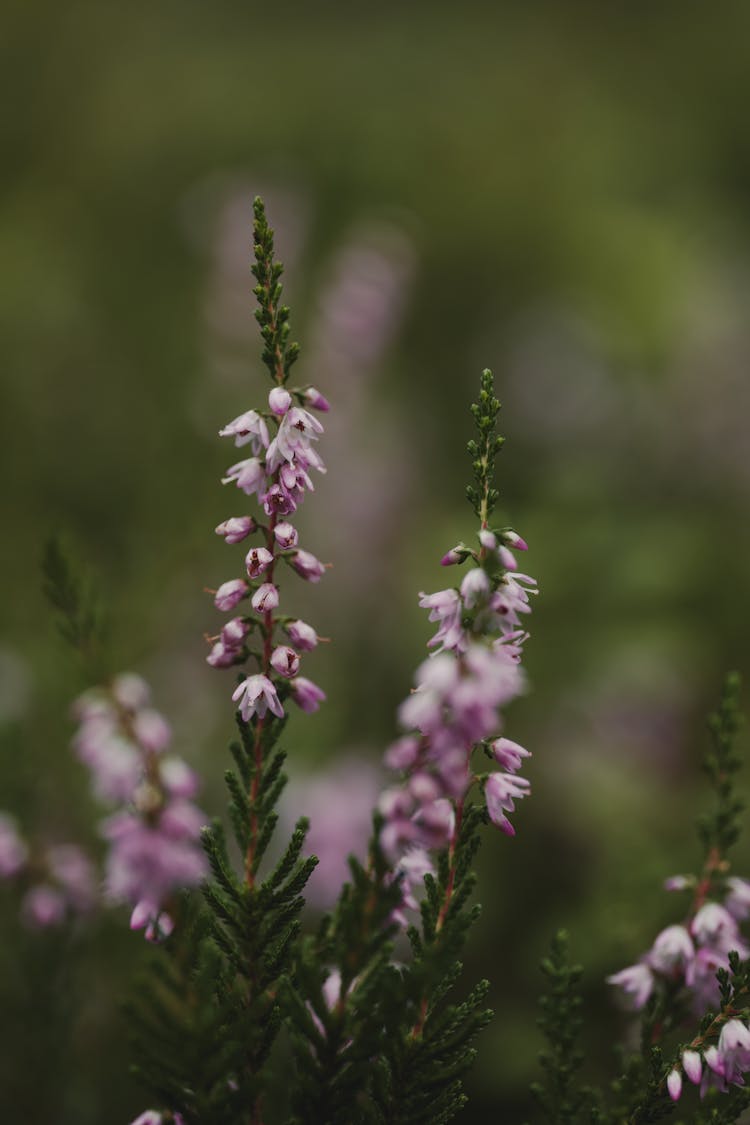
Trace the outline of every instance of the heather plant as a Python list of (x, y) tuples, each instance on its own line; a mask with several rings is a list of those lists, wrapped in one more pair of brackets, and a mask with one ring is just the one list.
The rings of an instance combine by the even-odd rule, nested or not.
[[(92, 686), (75, 701), (73, 749), (105, 814), (98, 827), (106, 852), (98, 878), (84, 850), (70, 842), (34, 847), (10, 813), (0, 814), (0, 877), (18, 888), (22, 918), (35, 928), (82, 924), (96, 906), (127, 906), (132, 931), (142, 931), (150, 948), (127, 1003), (135, 1073), (151, 1106), (132, 1125), (411, 1125), (448, 1122), (462, 1109), (479, 1034), (492, 1018), (486, 980), (465, 982), (463, 958), (480, 911), (473, 863), (485, 834), (495, 848), (517, 831), (511, 818), (532, 787), (523, 773), (531, 754), (506, 733), (505, 709), (529, 688), (522, 662), (536, 580), (518, 570), (527, 543), (496, 517), (499, 404), (490, 370), (482, 371), (468, 450), (472, 480), (465, 491), (476, 521), (473, 536), (450, 547), (440, 562), (455, 584), (418, 597), (435, 631), (396, 718), (399, 733), (383, 755), (389, 780), (369, 811), (369, 842), (361, 859), (349, 856), (342, 885), (311, 893), (313, 910), (304, 914), (306, 888), (318, 861), (307, 844), (308, 816), (289, 825), (282, 806), (288, 771), (297, 772), (288, 724), (291, 711), (314, 712), (327, 702), (324, 690), (305, 674), (322, 639), (313, 625), (287, 611), (288, 582), (319, 583), (328, 567), (300, 541), (296, 515), (324, 468), (324, 422), (330, 404), (318, 388), (295, 380), (297, 355), (265, 207), (256, 199), (252, 273), (269, 393), (219, 430), (246, 455), (222, 477), (233, 503), (214, 530), (230, 551), (226, 578), (210, 594), (221, 622), (208, 638), (207, 665), (225, 677), (236, 728), (227, 771), (228, 815), (209, 820), (197, 803), (200, 779), (172, 747), (173, 733), (139, 674), (115, 672), (103, 657), (101, 613), (91, 591), (55, 543), (45, 557), (45, 584), (64, 638), (77, 653)], [(608, 977), (638, 1015), (638, 1050), (628, 1029), (607, 1090), (585, 1081), (585, 1021), (578, 989), (583, 969), (569, 961), (567, 934), (559, 932), (542, 967), (547, 983), (539, 1024), (549, 1046), (540, 1054), (541, 1076), (533, 1088), (541, 1122), (645, 1123), (682, 1113), (699, 1122), (736, 1122), (748, 1102), (743, 1075), (750, 1070), (750, 948), (741, 928), (750, 916), (750, 883), (732, 873), (728, 854), (739, 835), (742, 805), (737, 793), (740, 680), (730, 675), (710, 727), (705, 767), (717, 804), (698, 824), (704, 859), (699, 874), (670, 876), (666, 889), (689, 897), (681, 918), (660, 932), (638, 962)], [(308, 794), (321, 854), (341, 852), (348, 822), (325, 802), (354, 801), (359, 776), (369, 794), (374, 776), (350, 770), (341, 793)]]

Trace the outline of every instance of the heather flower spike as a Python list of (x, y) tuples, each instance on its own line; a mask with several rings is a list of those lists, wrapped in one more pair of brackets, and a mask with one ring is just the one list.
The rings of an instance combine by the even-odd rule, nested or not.
[[(480, 523), (478, 530), (479, 550), (473, 552), (460, 543), (440, 559), (443, 566), (469, 561), (458, 586), (420, 596), (420, 604), (439, 628), (427, 645), (436, 651), (417, 671), (414, 691), (399, 709), (399, 721), (406, 735), (386, 754), (386, 764), (404, 771), (403, 789), (386, 793), (380, 807), (385, 823), (380, 840), (386, 852), (400, 868), (405, 895), (411, 900), (414, 888), (409, 886), (410, 865), (402, 861), (416, 850), (449, 848), (449, 864), (453, 862), (469, 793), (479, 778), (473, 768), (473, 755), (491, 744), (499, 770), (484, 777), (483, 787), (488, 819), (509, 837), (516, 833), (508, 815), (530, 791), (529, 782), (516, 774), (528, 751), (511, 741), (497, 737), (502, 725), (501, 710), (526, 689), (520, 662), (522, 646), (527, 636), (519, 628), (519, 613), (530, 612), (530, 594), (537, 593), (534, 579), (515, 574), (515, 560), (488, 525), (498, 496), (494, 483), (494, 460), (504, 441), (495, 432), (500, 405), (494, 394), (491, 372), (483, 371), (478, 402), (471, 407), (478, 435), (468, 445), (475, 483), (466, 492)], [(452, 821), (445, 819), (445, 809), (450, 809)], [(416, 747), (405, 755), (400, 747)], [(447, 911), (451, 893), (449, 888), (445, 904)]]

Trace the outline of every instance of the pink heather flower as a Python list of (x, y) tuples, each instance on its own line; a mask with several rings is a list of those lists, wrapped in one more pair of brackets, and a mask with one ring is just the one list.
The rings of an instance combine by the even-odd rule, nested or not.
[(131, 1125), (163, 1125), (164, 1118), (162, 1114), (154, 1110), (146, 1110), (137, 1118), (131, 1122)]
[(275, 671), (286, 678), (291, 678), (295, 676), (299, 668), (300, 662), (300, 657), (293, 649), (287, 646), (278, 646), (271, 655), (270, 662)]
[(215, 530), (216, 534), (224, 537), (227, 544), (236, 544), (245, 538), (255, 530), (257, 525), (252, 517), (246, 516), (242, 517), (231, 517), (217, 526)]
[(256, 612), (263, 613), (273, 610), (279, 606), (279, 593), (277, 587), (272, 583), (264, 583), (254, 592), (251, 603)]
[(691, 886), (691, 882), (687, 877), (680, 875), (669, 877), (663, 882), (664, 889), (670, 892), (678, 891), (682, 891)]
[(502, 737), (494, 740), (490, 747), (494, 758), (500, 766), (513, 773), (517, 772), (521, 767), (522, 759), (532, 756), (530, 752), (512, 740)]
[(327, 399), (314, 387), (310, 385), (303, 393), (304, 398), (307, 405), (322, 412), (328, 412), (330, 409), (330, 405)]
[(731, 1019), (722, 1026), (717, 1047), (720, 1066), (720, 1071), (728, 1082), (743, 1085), (742, 1075), (750, 1069), (750, 1030), (738, 1019)]
[(465, 606), (470, 609), (486, 599), (490, 590), (490, 583), (486, 572), (480, 567), (473, 567), (465, 576), (461, 584), (460, 591)]
[(198, 776), (182, 759), (175, 757), (167, 757), (160, 762), (159, 773), (161, 782), (170, 796), (188, 799), (195, 797), (199, 788)]
[(274, 561), (273, 556), (267, 548), (263, 547), (251, 549), (245, 557), (245, 563), (248, 575), (252, 579), (259, 577)]
[(702, 1099), (710, 1087), (715, 1087), (721, 1092), (727, 1092), (727, 1084), (723, 1070), (723, 1066), (717, 1048), (712, 1045), (705, 1050), (704, 1055), (706, 1066), (701, 1083), (700, 1094)]
[(268, 516), (290, 514), (296, 510), (297, 504), (287, 491), (285, 491), (279, 483), (274, 483), (263, 495), (262, 499), (264, 510)]
[(639, 1010), (643, 1008), (651, 995), (654, 985), (654, 978), (648, 966), (642, 963), (638, 963), (607, 977), (607, 982), (621, 988), (625, 994), (629, 998), (634, 1009)]
[(316, 557), (306, 550), (298, 549), (288, 558), (288, 562), (297, 573), (303, 578), (311, 582), (319, 582), (325, 572), (325, 566)]
[(485, 784), (485, 798), (490, 819), (498, 827), (508, 835), (515, 835), (515, 830), (506, 817), (505, 812), (514, 812), (514, 799), (521, 799), (529, 794), (530, 784), (526, 779), (502, 772), (496, 772), (489, 775)]
[(652, 948), (647, 957), (648, 962), (655, 971), (666, 974), (670, 974), (678, 969), (684, 969), (692, 960), (695, 955), (694, 947), (687, 930), (682, 925), (673, 925), (662, 930), (655, 940)]
[(13, 876), (23, 868), (28, 858), (28, 849), (17, 831), (15, 821), (9, 814), (0, 813), (0, 878), (8, 878)]
[(283, 550), (289, 549), (296, 546), (298, 542), (298, 531), (291, 523), (284, 521), (277, 524), (274, 529), (274, 534), (276, 541)]
[(235, 690), (232, 696), (244, 721), (247, 722), (254, 713), (260, 718), (264, 717), (268, 709), (278, 717), (283, 717), (284, 712), (273, 684), (265, 675), (257, 674), (245, 679)]
[(276, 416), (284, 416), (292, 405), (292, 398), (289, 392), (282, 387), (276, 385), (269, 393), (268, 400), (269, 408)]
[(300, 455), (303, 459), (309, 452), (310, 442), (317, 439), (318, 435), (323, 432), (323, 426), (312, 414), (300, 407), (293, 407), (283, 417), (276, 435), (269, 445), (266, 456), (266, 462), (269, 472), (274, 472), (285, 460), (292, 464)]
[(236, 418), (219, 431), (219, 436), (234, 436), (237, 448), (250, 442), (253, 453), (258, 454), (269, 445), (269, 435), (265, 420), (254, 410), (250, 410)]
[(283, 626), (295, 648), (301, 651), (312, 651), (317, 645), (319, 641), (318, 634), (314, 628), (302, 620), (296, 620), (288, 623)]
[(81, 848), (72, 844), (62, 844), (51, 847), (46, 854), (46, 861), (49, 872), (54, 878), (59, 889), (62, 890), (69, 906), (78, 913), (85, 913), (92, 908), (96, 899), (96, 879), (93, 865)]
[(223, 627), (221, 631), (221, 642), (228, 649), (234, 648), (236, 651), (243, 643), (245, 638), (250, 630), (250, 626), (242, 617), (236, 617), (227, 622)]
[(505, 568), (510, 571), (516, 571), (518, 567), (518, 564), (514, 556), (510, 550), (503, 545), (500, 545), (497, 552), (500, 563)]
[(667, 1078), (667, 1087), (670, 1098), (675, 1102), (679, 1100), (682, 1092), (682, 1075), (678, 1069), (673, 1068), (670, 1072)]
[(451, 802), (443, 797), (435, 800), (422, 804), (414, 815), (413, 820), (419, 829), (420, 841), (426, 848), (439, 848), (446, 847), (451, 840), (455, 827), (455, 813)]
[(23, 898), (21, 905), (21, 912), (23, 920), (30, 926), (36, 928), (46, 928), (61, 924), (64, 919), (66, 911), (66, 901), (62, 892), (49, 884), (38, 884), (30, 889)]
[(458, 592), (452, 588), (428, 595), (420, 592), (419, 606), (430, 610), (428, 620), (439, 623), (438, 632), (428, 641), (428, 648), (439, 644), (441, 648), (456, 649), (464, 643), (464, 637), (461, 622), (461, 602)]
[(687, 1049), (682, 1053), (682, 1066), (686, 1075), (691, 1082), (696, 1085), (700, 1084), (702, 1073), (702, 1061), (701, 1056), (698, 1052)]
[(750, 914), (750, 882), (737, 877), (729, 877), (726, 881), (728, 892), (724, 905), (731, 915), (738, 920), (746, 920)]
[(150, 708), (138, 711), (132, 721), (133, 732), (139, 744), (145, 749), (153, 753), (159, 753), (166, 748), (171, 739), (171, 727), (165, 718), (155, 709)]
[(147, 705), (150, 699), (150, 690), (145, 680), (139, 675), (132, 673), (121, 673), (114, 678), (111, 685), (111, 693), (118, 704), (126, 710), (135, 711)]
[(148, 942), (158, 943), (167, 939), (174, 930), (174, 922), (170, 915), (164, 911), (155, 912), (149, 903), (141, 900), (135, 907), (131, 915), (130, 924), (130, 930), (145, 930), (145, 937)]
[(738, 936), (739, 933), (737, 923), (730, 913), (718, 903), (710, 902), (703, 905), (693, 918), (690, 929), (692, 934), (700, 946), (708, 946), (725, 954), (734, 949), (741, 952), (744, 947)]
[(455, 547), (449, 550), (440, 560), (440, 565), (445, 567), (459, 564), (467, 558), (471, 553), (462, 542)]
[(221, 611), (231, 611), (246, 595), (249, 589), (247, 583), (241, 579), (234, 579), (223, 583), (215, 593), (214, 604)]
[(310, 713), (318, 710), (321, 702), (325, 700), (326, 696), (322, 689), (305, 677), (296, 677), (290, 681), (291, 694), (294, 701), (303, 711)]
[(529, 593), (537, 594), (536, 581), (529, 576), (518, 573), (514, 574), (506, 572), (499, 587), (490, 600), (490, 606), (498, 616), (503, 630), (520, 628), (519, 613), (528, 613), (532, 611), (529, 602)]
[(520, 550), (524, 551), (528, 550), (528, 544), (515, 532), (507, 528), (502, 534), (502, 541), (508, 546), (516, 550)]
[(106, 891), (112, 901), (135, 904), (143, 901), (149, 904), (152, 913), (157, 914), (171, 893), (180, 888), (198, 885), (206, 875), (206, 861), (200, 843), (200, 826), (203, 819), (199, 811), (185, 802), (176, 802), (166, 805), (155, 825), (149, 824), (132, 812), (118, 812), (102, 824), (102, 833), (111, 844), (106, 866)]
[(404, 736), (392, 744), (385, 753), (384, 764), (390, 769), (396, 771), (404, 771), (409, 769), (416, 763), (419, 753), (420, 744), (419, 739), (413, 736)]
[(218, 641), (213, 645), (210, 654), (206, 657), (206, 661), (211, 666), (217, 668), (223, 668), (230, 667), (238, 660), (239, 652), (235, 646), (227, 646), (222, 641)]
[(227, 474), (222, 480), (222, 484), (236, 483), (237, 487), (249, 495), (259, 493), (263, 490), (266, 479), (265, 469), (258, 458), (254, 457), (234, 464), (227, 470)]
[(716, 973), (719, 968), (729, 969), (727, 958), (717, 951), (709, 948), (699, 948), (693, 960), (687, 964), (685, 971), (685, 981), (687, 986), (693, 994), (693, 1008), (697, 1014), (703, 1014), (707, 1008), (715, 1008), (719, 1001), (719, 988), (716, 978)]
[(487, 529), (481, 529), (478, 533), (479, 542), (484, 549), (491, 551), (497, 549), (497, 537), (493, 532)]

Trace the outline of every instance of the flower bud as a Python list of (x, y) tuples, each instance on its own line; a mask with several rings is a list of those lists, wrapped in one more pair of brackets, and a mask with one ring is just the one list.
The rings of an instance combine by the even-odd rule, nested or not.
[(277, 542), (281, 548), (285, 550), (296, 546), (298, 541), (298, 531), (291, 523), (284, 521), (277, 524), (274, 529), (274, 535)]
[(214, 532), (218, 535), (223, 536), (228, 544), (234, 544), (242, 540), (255, 530), (257, 525), (252, 517), (248, 516), (241, 517), (232, 517), (217, 526)]
[(298, 654), (291, 648), (287, 646), (278, 646), (271, 655), (270, 662), (272, 666), (278, 674), (288, 678), (294, 677), (299, 668), (300, 659)]
[(310, 386), (303, 393), (304, 399), (307, 405), (321, 412), (328, 412), (330, 409), (330, 405), (327, 399), (314, 387)]
[(318, 645), (318, 636), (314, 628), (302, 620), (296, 620), (285, 625), (285, 629), (293, 645), (301, 651), (311, 651)]
[(251, 602), (252, 606), (257, 612), (264, 613), (268, 612), (278, 607), (279, 603), (279, 595), (277, 587), (271, 583), (264, 583), (255, 592), (252, 597)]
[(245, 561), (248, 576), (252, 579), (256, 578), (266, 570), (273, 562), (273, 557), (271, 553), (267, 548), (260, 547), (251, 549), (246, 556)]
[(248, 585), (241, 579), (233, 579), (222, 584), (215, 594), (214, 603), (217, 608), (222, 611), (231, 611), (246, 595), (248, 591)]
[(290, 681), (292, 698), (303, 711), (310, 713), (318, 710), (321, 702), (325, 700), (326, 696), (322, 689), (305, 677), (296, 677)]
[(269, 407), (274, 414), (280, 417), (286, 414), (292, 403), (292, 398), (289, 392), (282, 387), (276, 386), (270, 392), (268, 398)]
[(325, 572), (325, 566), (316, 557), (306, 550), (298, 549), (287, 560), (294, 570), (303, 578), (311, 582), (319, 582)]

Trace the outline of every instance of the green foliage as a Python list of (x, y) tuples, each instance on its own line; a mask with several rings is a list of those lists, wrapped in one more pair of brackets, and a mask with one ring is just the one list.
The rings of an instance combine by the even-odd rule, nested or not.
[[(313, 1125), (317, 1122), (405, 1125), (448, 1122), (465, 1103), (462, 1079), (476, 1057), (472, 1041), (493, 1015), (484, 1005), (489, 984), (483, 980), (457, 1004), (445, 1001), (463, 971), (460, 956), (470, 927), (479, 915), (479, 907), (467, 905), (476, 880), (471, 868), (484, 815), (474, 806), (466, 810), (451, 860), (444, 855), (436, 878), (426, 877), (420, 925), (409, 930), (412, 959), (402, 966), (391, 962), (393, 925), (390, 919), (402, 896), (398, 884), (388, 880), (388, 866), (378, 846), (379, 825), (376, 821), (367, 870), (351, 860), (352, 882), (346, 885), (333, 914), (324, 920), (318, 935), (304, 944), (297, 969), (290, 1010), (294, 1034), (298, 1089), (295, 1105), (294, 1125)], [(337, 997), (329, 1009), (321, 987), (334, 965), (341, 974)]]
[(472, 470), (476, 484), (467, 486), (467, 496), (482, 526), (486, 525), (498, 499), (499, 494), (494, 485), (494, 460), (506, 440), (495, 433), (498, 415), (500, 410), (500, 401), (495, 397), (492, 372), (486, 368), (482, 373), (479, 398), (471, 407), (477, 431), (477, 438), (469, 441), (467, 450), (472, 460)]
[(728, 851), (736, 842), (741, 832), (741, 815), (744, 809), (744, 803), (736, 794), (736, 776), (742, 765), (742, 757), (735, 747), (736, 735), (742, 724), (743, 717), (739, 709), (739, 698), (741, 682), (738, 673), (731, 673), (726, 678), (717, 710), (708, 718), (708, 728), (710, 735), (710, 745), (703, 762), (703, 767), (715, 792), (717, 800), (716, 810), (698, 820), (698, 832), (707, 855), (714, 853), (717, 860), (725, 858)]
[(283, 273), (283, 265), (275, 260), (273, 231), (268, 225), (263, 202), (257, 197), (254, 201), (254, 242), (255, 264), (251, 267), (257, 283), (253, 291), (260, 305), (255, 314), (259, 324), (263, 343), (262, 359), (274, 380), (279, 384), (286, 382), (291, 367), (299, 356), (299, 345), (289, 341), (290, 325), (290, 308), (280, 304), (282, 292), (281, 277)]
[(548, 980), (549, 992), (539, 999), (543, 1014), (538, 1021), (548, 1044), (548, 1049), (540, 1053), (539, 1059), (544, 1079), (532, 1086), (532, 1091), (550, 1125), (570, 1125), (575, 1122), (592, 1121), (597, 1119), (592, 1093), (588, 1088), (576, 1086), (577, 1075), (583, 1062), (583, 1053), (578, 1046), (582, 1024), (580, 1013), (582, 1002), (577, 990), (583, 971), (582, 966), (569, 964), (568, 937), (565, 931), (560, 931), (553, 940), (549, 956), (543, 960), (541, 968)]
[(91, 578), (73, 559), (60, 537), (54, 536), (48, 539), (45, 545), (42, 564), (44, 594), (56, 613), (56, 625), (61, 636), (79, 655), (83, 662), (88, 676), (93, 680), (99, 679), (99, 669), (105, 625), (102, 609)]

